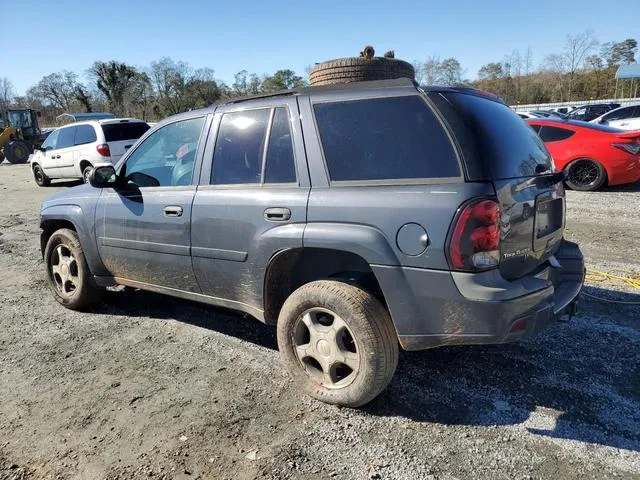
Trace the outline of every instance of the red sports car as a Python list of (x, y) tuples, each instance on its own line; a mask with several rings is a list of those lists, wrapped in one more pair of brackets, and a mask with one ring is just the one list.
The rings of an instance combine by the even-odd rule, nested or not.
[(589, 191), (596, 190), (605, 185), (616, 185), (640, 181), (640, 130), (626, 131), (606, 126), (578, 121), (557, 119), (529, 119), (525, 120), (538, 134), (551, 154), (557, 169), (566, 171), (567, 177), (565, 182), (571, 189)]

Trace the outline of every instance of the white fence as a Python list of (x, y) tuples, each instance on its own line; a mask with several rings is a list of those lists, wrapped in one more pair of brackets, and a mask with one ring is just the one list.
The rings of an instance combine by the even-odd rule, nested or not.
[(558, 107), (576, 107), (589, 104), (600, 103), (617, 103), (623, 106), (636, 104), (640, 104), (640, 96), (639, 98), (609, 99), (567, 102), (547, 103), (540, 104), (510, 105), (510, 107), (516, 111), (546, 110)]

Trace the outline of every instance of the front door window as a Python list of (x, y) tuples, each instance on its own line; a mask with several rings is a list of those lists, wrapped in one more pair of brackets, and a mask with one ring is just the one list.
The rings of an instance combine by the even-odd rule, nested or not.
[(173, 186), (188, 185), (192, 184), (193, 168), (198, 140), (205, 121), (205, 116), (171, 123), (155, 131), (129, 156), (125, 165), (120, 173), (125, 175), (126, 180), (135, 184), (140, 187), (159, 186)]

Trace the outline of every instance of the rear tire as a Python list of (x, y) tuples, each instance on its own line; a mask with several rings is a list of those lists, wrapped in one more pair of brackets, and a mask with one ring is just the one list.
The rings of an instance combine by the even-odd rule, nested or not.
[(69, 229), (58, 229), (49, 239), (45, 248), (44, 257), (48, 284), (56, 301), (67, 308), (81, 311), (86, 310), (98, 303), (105, 291), (97, 286), (86, 262), (77, 233)]
[(41, 187), (45, 187), (50, 185), (51, 180), (43, 171), (42, 167), (36, 163), (33, 167), (33, 173), (35, 182)]
[(83, 182), (88, 184), (89, 182), (89, 176), (93, 168), (94, 167), (90, 164), (87, 165), (86, 164), (82, 170), (82, 176)]
[(4, 149), (4, 153), (7, 159), (10, 163), (17, 164), (21, 164), (26, 163), (28, 159), (31, 152), (28, 146), (24, 141), (16, 140), (6, 145)]
[(390, 382), (397, 366), (398, 356), (398, 340), (393, 324), (388, 312), (376, 297), (356, 286), (336, 281), (323, 280), (305, 284), (294, 292), (285, 302), (279, 315), (277, 329), (278, 344), (282, 360), (293, 378), (295, 384), (311, 396), (323, 402), (354, 408), (372, 401)]
[(575, 160), (568, 164), (565, 169), (567, 173), (566, 185), (573, 190), (582, 191), (594, 191), (599, 189), (604, 186), (607, 180), (607, 173), (603, 166), (598, 162), (594, 160), (585, 158)]

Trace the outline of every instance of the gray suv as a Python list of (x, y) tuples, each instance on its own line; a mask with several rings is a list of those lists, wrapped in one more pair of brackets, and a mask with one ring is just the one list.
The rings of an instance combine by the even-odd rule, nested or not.
[(416, 351), (445, 345), (513, 342), (536, 333), (559, 316), (570, 315), (584, 279), (584, 260), (577, 245), (563, 239), (566, 206), (561, 174), (555, 173), (551, 158), (537, 135), (498, 98), (472, 89), (434, 88), (423, 90), (407, 79), (292, 90), (271, 95), (238, 100), (170, 117), (146, 133), (116, 165), (96, 166), (87, 184), (55, 194), (43, 203), (41, 213), (41, 242), (49, 285), (56, 300), (70, 309), (88, 309), (98, 301), (106, 286), (124, 285), (238, 310), (276, 327), (281, 357), (295, 383), (315, 399), (356, 408), (374, 399), (389, 383), (396, 368), (399, 348)]

